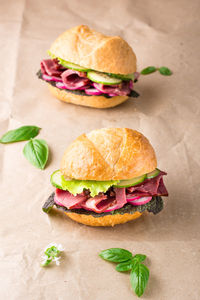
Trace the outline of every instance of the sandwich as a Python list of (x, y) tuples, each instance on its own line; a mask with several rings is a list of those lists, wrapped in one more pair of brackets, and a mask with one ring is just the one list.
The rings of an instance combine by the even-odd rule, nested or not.
[(157, 162), (155, 153), (153, 148), (146, 137), (140, 133), (134, 130), (125, 128), (104, 128), (95, 130), (87, 134), (83, 134), (70, 144), (62, 157), (60, 169), (54, 172), (51, 176), (51, 182), (55, 189), (43, 206), (43, 211), (48, 213), (53, 207), (64, 211), (67, 216), (77, 222), (92, 226), (112, 226), (138, 218), (145, 212), (159, 213), (163, 208), (163, 203), (162, 196), (169, 196), (163, 181), (163, 177), (167, 174), (157, 168)]
[(136, 70), (136, 56), (132, 49), (125, 40), (117, 36), (107, 36), (101, 33), (95, 31), (84, 25), (81, 25), (66, 31), (57, 38), (48, 51), (49, 59), (43, 59), (41, 62), (41, 67), (37, 74), (39, 78), (47, 82), (51, 93), (57, 98), (62, 101), (80, 105), (98, 108), (104, 108), (113, 107), (125, 101), (130, 97), (137, 97), (140, 95), (134, 89), (134, 83), (138, 80), (139, 74)]

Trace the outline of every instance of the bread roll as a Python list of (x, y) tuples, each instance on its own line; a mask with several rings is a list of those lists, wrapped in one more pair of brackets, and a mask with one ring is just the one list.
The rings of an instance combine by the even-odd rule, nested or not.
[(153, 171), (157, 166), (156, 156), (153, 148), (146, 137), (140, 133), (134, 130), (125, 128), (102, 128), (80, 136), (73, 142), (67, 148), (61, 161), (61, 173), (66, 177), (82, 180), (94, 180), (98, 181), (130, 179)]
[(74, 63), (86, 68), (91, 69), (102, 72), (118, 74), (127, 74), (136, 72), (136, 58), (135, 54), (132, 49), (125, 40), (118, 36), (107, 36), (103, 34), (91, 29), (85, 25), (81, 25), (70, 29), (61, 34), (55, 41), (50, 48), (50, 52), (57, 57), (61, 58), (69, 62)]

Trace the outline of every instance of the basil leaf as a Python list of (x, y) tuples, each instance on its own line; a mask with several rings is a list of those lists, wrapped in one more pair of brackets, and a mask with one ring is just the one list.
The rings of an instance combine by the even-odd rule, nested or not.
[(6, 133), (1, 137), (0, 142), (1, 143), (11, 143), (28, 140), (31, 138), (33, 138), (38, 135), (40, 128), (36, 126), (23, 126), (16, 129), (12, 130), (11, 130)]
[(142, 75), (146, 75), (154, 72), (158, 69), (157, 68), (153, 66), (150, 66), (144, 69), (140, 72)]
[(168, 68), (163, 66), (164, 67), (161, 67), (158, 69), (160, 73), (161, 74), (165, 76), (169, 76), (172, 75), (172, 71)]
[(23, 153), (24, 155), (31, 164), (40, 169), (44, 169), (45, 166), (48, 159), (48, 146), (46, 142), (44, 140), (40, 139), (31, 139), (25, 146), (23, 150)]
[(123, 262), (128, 260), (132, 258), (132, 253), (125, 249), (119, 248), (112, 248), (104, 250), (99, 253), (99, 256), (105, 260), (113, 262)]
[(134, 266), (135, 264), (142, 262), (146, 259), (146, 255), (139, 254), (135, 254), (133, 258), (127, 261), (120, 263), (116, 266), (116, 270), (119, 272), (125, 272), (131, 270)]
[(149, 276), (149, 271), (147, 267), (143, 264), (139, 263), (136, 263), (133, 267), (130, 276), (131, 285), (137, 296), (142, 296), (145, 290), (146, 286), (148, 282)]
[(120, 263), (116, 266), (116, 270), (119, 272), (126, 272), (131, 270), (133, 266), (133, 262), (132, 260), (128, 260), (128, 261)]
[(135, 256), (134, 254), (133, 261), (138, 262), (142, 262), (146, 259), (146, 255), (140, 254), (136, 254)]

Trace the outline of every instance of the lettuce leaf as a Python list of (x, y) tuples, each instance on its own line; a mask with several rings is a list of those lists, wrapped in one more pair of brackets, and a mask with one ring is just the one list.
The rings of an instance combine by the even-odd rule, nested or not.
[(66, 180), (59, 170), (56, 170), (51, 176), (51, 181), (52, 185), (60, 189), (64, 190), (68, 190), (71, 194), (76, 195), (82, 192), (86, 189), (90, 190), (90, 195), (93, 197), (97, 195), (101, 192), (105, 193), (110, 187), (119, 183), (119, 180), (104, 181), (84, 180), (78, 180), (72, 179)]

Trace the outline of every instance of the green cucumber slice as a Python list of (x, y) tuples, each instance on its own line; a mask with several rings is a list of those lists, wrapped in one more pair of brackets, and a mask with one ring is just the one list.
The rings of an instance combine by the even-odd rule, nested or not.
[(160, 171), (160, 170), (156, 168), (155, 170), (147, 174), (147, 179), (150, 179), (155, 177), (159, 175)]
[(87, 73), (87, 77), (94, 82), (100, 83), (106, 85), (116, 85), (121, 83), (122, 81), (121, 79), (112, 77), (104, 73), (94, 71), (90, 71), (88, 72)]
[(54, 172), (53, 173), (51, 176), (50, 180), (52, 185), (56, 187), (57, 188), (62, 189), (62, 185), (61, 176), (60, 170), (58, 170)]
[(134, 81), (134, 74), (133, 73), (125, 75), (119, 74), (108, 73), (109, 76), (116, 78), (118, 78), (124, 81), (129, 81), (130, 80)]
[(143, 182), (146, 178), (146, 174), (138, 177), (137, 177), (127, 180), (120, 180), (120, 182), (116, 185), (115, 186), (115, 187), (124, 188), (134, 186)]
[(78, 71), (85, 72), (87, 72), (89, 69), (83, 67), (77, 64), (72, 63), (64, 60), (60, 58), (58, 58), (60, 64), (65, 67), (71, 69)]
[(61, 170), (58, 170), (54, 172), (53, 173), (51, 176), (50, 180), (52, 185), (56, 187), (56, 188), (63, 189), (63, 180), (71, 180), (70, 178), (68, 179), (64, 178), (60, 171)]

